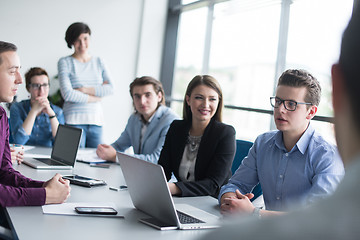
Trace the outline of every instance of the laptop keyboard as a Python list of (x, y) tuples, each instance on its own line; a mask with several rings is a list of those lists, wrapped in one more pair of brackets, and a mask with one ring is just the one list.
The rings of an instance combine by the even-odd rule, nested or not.
[(196, 218), (179, 211), (177, 211), (178, 217), (181, 224), (185, 224), (198, 223), (204, 223), (204, 222)]
[(55, 165), (56, 166), (61, 165), (65, 165), (61, 163), (52, 159), (48, 158), (33, 158), (35, 159), (46, 164), (51, 166)]

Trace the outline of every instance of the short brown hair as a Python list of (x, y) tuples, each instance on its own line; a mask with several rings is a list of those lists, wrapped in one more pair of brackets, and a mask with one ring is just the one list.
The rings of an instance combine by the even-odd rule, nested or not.
[(219, 97), (219, 103), (216, 111), (213, 117), (216, 121), (222, 122), (223, 97), (222, 92), (220, 85), (217, 80), (213, 77), (209, 75), (196, 75), (190, 82), (188, 85), (184, 99), (183, 106), (183, 119), (186, 121), (192, 121), (192, 113), (190, 107), (187, 103), (186, 98), (186, 96), (190, 97), (192, 92), (196, 87), (200, 85), (204, 85), (211, 88), (217, 92)]
[(11, 51), (16, 52), (17, 50), (17, 49), (16, 45), (13, 44), (8, 42), (0, 41), (0, 64), (1, 66), (2, 62), (1, 54), (5, 52)]
[(282, 73), (282, 74), (279, 79), (278, 83), (278, 87), (279, 85), (295, 87), (306, 87), (307, 91), (307, 93), (305, 97), (305, 101), (312, 104), (313, 105), (319, 106), (320, 101), (321, 97), (321, 89), (320, 85), (318, 81), (315, 77), (305, 70), (301, 69), (289, 69)]
[(153, 85), (155, 93), (158, 94), (160, 91), (162, 95), (162, 98), (160, 102), (159, 101), (159, 106), (161, 105), (165, 105), (165, 97), (163, 87), (161, 82), (152, 77), (148, 76), (143, 76), (139, 78), (137, 78), (131, 83), (129, 87), (130, 87), (129, 91), (132, 98), (133, 98), (133, 90), (135, 86), (140, 86), (149, 85), (149, 84)]
[(37, 67), (32, 67), (34, 68), (30, 68), (25, 74), (26, 89), (29, 91), (30, 86), (32, 77), (37, 76), (46, 75), (48, 79), (48, 83), (50, 84), (50, 80), (48, 74), (43, 68)]

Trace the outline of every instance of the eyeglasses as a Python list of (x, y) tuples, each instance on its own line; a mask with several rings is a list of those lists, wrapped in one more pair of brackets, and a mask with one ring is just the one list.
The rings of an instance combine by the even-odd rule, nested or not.
[(298, 102), (291, 100), (284, 100), (280, 98), (276, 97), (270, 97), (270, 102), (273, 108), (279, 108), (282, 103), (283, 103), (286, 110), (291, 111), (295, 111), (298, 104), (301, 104), (312, 105), (312, 103)]
[(45, 88), (45, 89), (49, 87), (49, 84), (48, 83), (40, 84), (33, 83), (29, 84), (30, 87), (37, 90), (40, 90), (41, 87)]

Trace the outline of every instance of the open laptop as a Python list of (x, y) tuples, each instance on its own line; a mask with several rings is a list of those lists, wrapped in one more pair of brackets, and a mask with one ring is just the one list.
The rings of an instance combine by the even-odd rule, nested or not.
[[(130, 196), (135, 207), (140, 210), (151, 216), (151, 218), (143, 219), (139, 221), (161, 230), (178, 229), (199, 229), (220, 227), (220, 222), (219, 217), (216, 216), (199, 209), (186, 204), (179, 204), (176, 209), (170, 192), (167, 183), (162, 166), (151, 163), (119, 152), (116, 153), (127, 185), (129, 190)], [(180, 219), (191, 217), (197, 219), (187, 223)]]
[(77, 128), (66, 125), (59, 124), (53, 146), (51, 154), (51, 158), (28, 158), (24, 157), (23, 163), (37, 169), (73, 169), (75, 162), (77, 153), (79, 146), (82, 133), (82, 129)]

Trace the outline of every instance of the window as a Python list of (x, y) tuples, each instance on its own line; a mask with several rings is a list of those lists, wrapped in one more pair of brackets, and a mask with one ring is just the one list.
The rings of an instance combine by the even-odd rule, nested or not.
[[(229, 1), (215, 5), (209, 64), (209, 74), (215, 77), (220, 83), (223, 89), (224, 103), (236, 106), (244, 106), (253, 108), (270, 109), (269, 101), (269, 97), (273, 95), (274, 83), (274, 79), (277, 51), (277, 42), (279, 34), (280, 12), (281, 9), (279, 4), (269, 5), (271, 6), (263, 5), (255, 7), (245, 5), (240, 1)], [(224, 122), (228, 123), (234, 126), (237, 131), (237, 138), (249, 140), (253, 140), (260, 134), (269, 130), (271, 120), (272, 116), (244, 111), (232, 110), (226, 110), (224, 113)]]
[(352, 5), (353, 1), (335, 0), (298, 0), (291, 5), (291, 9), (289, 29), (286, 68), (301, 68), (306, 69), (312, 73), (320, 82), (322, 89), (322, 97), (318, 113), (320, 115), (329, 116), (333, 116), (331, 94), (332, 90), (331, 85), (331, 66), (338, 60), (340, 49), (340, 44), (343, 30), (344, 30), (351, 15)]
[[(251, 0), (205, 1), (182, 1), (183, 5), (191, 2), (192, 7), (181, 12), (177, 42), (177, 47), (172, 89), (172, 98), (182, 100), (188, 83), (196, 74), (209, 74), (215, 77), (221, 84), (224, 96), (224, 104), (228, 105), (272, 111), (268, 98), (273, 95), (278, 78), (283, 70), (290, 68), (302, 68), (308, 70), (320, 81), (323, 91), (321, 103), (317, 115), (332, 117), (331, 89), (330, 68), (338, 57), (342, 33), (351, 15), (353, 0)], [(236, 110), (227, 108), (224, 112), (224, 122), (233, 125), (237, 132), (237, 138), (252, 141), (260, 134), (274, 128), (272, 115), (263, 113)], [(317, 129), (330, 140), (334, 141), (332, 124), (319, 121), (313, 121)], [(171, 106), (181, 115), (182, 105), (178, 102), (173, 102)]]

